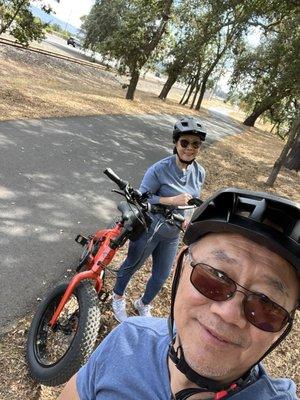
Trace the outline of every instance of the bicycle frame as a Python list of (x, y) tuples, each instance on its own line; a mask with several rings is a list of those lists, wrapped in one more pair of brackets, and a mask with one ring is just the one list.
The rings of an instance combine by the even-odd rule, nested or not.
[[(61, 312), (78, 284), (85, 279), (90, 279), (95, 281), (95, 288), (98, 294), (101, 290), (103, 285), (103, 279), (102, 279), (105, 267), (109, 265), (119, 247), (114, 249), (110, 246), (111, 240), (116, 239), (120, 234), (122, 230), (122, 223), (117, 223), (114, 228), (110, 229), (97, 231), (89, 240), (88, 246), (89, 258), (86, 265), (89, 269), (88, 271), (84, 271), (77, 274), (72, 278), (58, 306), (49, 323), (49, 327), (53, 328), (59, 317)], [(100, 241), (102, 243), (95, 256), (90, 253), (93, 245), (96, 241)]]

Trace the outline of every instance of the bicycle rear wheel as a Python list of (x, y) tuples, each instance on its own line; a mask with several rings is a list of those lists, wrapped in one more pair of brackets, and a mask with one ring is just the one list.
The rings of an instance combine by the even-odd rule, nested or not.
[(86, 361), (93, 350), (97, 337), (100, 324), (100, 314), (98, 297), (93, 285), (88, 281), (83, 281), (75, 288), (74, 292), (62, 311), (57, 322), (53, 329), (48, 325), (68, 285), (67, 283), (62, 283), (53, 290), (39, 306), (31, 324), (28, 336), (26, 353), (26, 357), (29, 371), (32, 377), (40, 383), (49, 386), (55, 386), (64, 383), (71, 378)]

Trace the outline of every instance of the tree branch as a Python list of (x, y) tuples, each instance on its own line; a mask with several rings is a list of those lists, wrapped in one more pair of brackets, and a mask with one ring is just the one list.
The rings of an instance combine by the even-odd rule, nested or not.
[(260, 27), (264, 29), (266, 31), (270, 30), (270, 28), (271, 28), (278, 25), (283, 21), (284, 17), (281, 18), (271, 23), (266, 25), (261, 22), (255, 21), (249, 21), (249, 23), (247, 23), (251, 26)]
[(6, 24), (1, 27), (0, 31), (0, 35), (8, 29), (20, 11), (23, 6), (27, 1), (28, 0), (21, 0), (15, 11), (15, 12), (11, 17)]

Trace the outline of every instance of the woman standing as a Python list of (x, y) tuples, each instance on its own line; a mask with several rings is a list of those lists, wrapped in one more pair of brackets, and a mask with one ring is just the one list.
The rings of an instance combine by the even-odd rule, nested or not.
[[(165, 158), (152, 165), (146, 172), (139, 189), (143, 193), (147, 191), (151, 193), (148, 203), (175, 206), (182, 206), (187, 205), (189, 200), (194, 197), (199, 197), (205, 177), (205, 169), (195, 161), (207, 133), (202, 124), (192, 117), (183, 117), (175, 123), (173, 131), (174, 155)], [(130, 240), (127, 257), (119, 269), (113, 292), (112, 308), (116, 319), (120, 322), (127, 318), (126, 303), (123, 295), (132, 276), (144, 263), (148, 257), (152, 254), (152, 273), (147, 283), (144, 295), (133, 303), (140, 316), (151, 316), (150, 304), (159, 291), (170, 274), (177, 249), (179, 240), (179, 228), (164, 222), (164, 216), (160, 214), (152, 214), (152, 222), (148, 232), (145, 232), (135, 243)]]

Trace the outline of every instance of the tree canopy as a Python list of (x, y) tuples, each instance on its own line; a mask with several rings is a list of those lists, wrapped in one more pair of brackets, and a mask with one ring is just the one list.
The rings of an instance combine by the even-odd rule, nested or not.
[(131, 79), (127, 94), (127, 99), (133, 99), (134, 92), (139, 78), (141, 68), (144, 66), (154, 51), (161, 43), (161, 39), (166, 31), (167, 23), (170, 17), (173, 0), (133, 0), (129, 1), (125, 0), (97, 0), (90, 13), (85, 20), (83, 27), (85, 34), (85, 48), (90, 48), (119, 61), (119, 72), (124, 73), (128, 69)]
[(31, 0), (0, 0), (0, 35), (5, 32), (8, 32), (15, 37), (18, 42), (28, 47), (29, 41), (44, 39), (44, 30), (48, 24), (42, 22), (34, 16), (30, 10), (30, 3), (36, 3), (44, 12), (49, 13), (52, 11), (51, 7), (41, 0), (29, 1)]
[[(235, 65), (234, 77), (232, 81), (232, 88), (247, 75), (246, 66), (251, 62), (251, 67), (255, 68), (255, 51), (246, 51), (246, 47), (241, 44), (252, 26), (258, 28), (265, 34), (266, 39), (259, 51), (264, 51), (266, 60), (270, 51), (267, 41), (278, 42), (276, 47), (280, 47), (280, 40), (287, 39), (282, 31), (280, 39), (277, 35), (293, 15), (297, 15), (297, 0), (251, 0), (244, 2), (237, 0), (159, 0), (97, 0), (90, 13), (85, 19), (82, 27), (85, 34), (85, 47), (97, 52), (118, 62), (118, 69), (121, 74), (128, 73), (131, 78), (126, 97), (132, 100), (142, 67), (158, 61), (168, 76), (159, 98), (165, 99), (173, 84), (179, 80), (187, 83), (186, 99), (181, 102), (186, 103), (194, 92), (192, 105), (194, 105), (197, 93), (198, 97), (195, 108), (199, 108), (207, 85), (214, 85), (211, 77), (225, 57), (231, 57)], [(252, 96), (242, 98), (236, 92), (234, 96), (250, 106)], [(254, 87), (254, 80), (247, 76), (248, 88)], [(267, 70), (272, 61), (264, 63)], [(256, 62), (259, 66), (264, 60)], [(259, 92), (258, 85), (255, 90)]]
[(295, 108), (294, 105), (295, 99), (299, 98), (300, 88), (300, 80), (299, 76), (300, 64), (299, 54), (300, 52), (300, 33), (299, 28), (300, 14), (292, 13), (289, 17), (282, 20), (276, 27), (276, 29), (268, 33), (262, 43), (255, 49), (250, 49), (246, 47), (240, 49), (235, 60), (235, 65), (231, 83), (231, 95), (234, 94), (242, 103), (246, 111), (252, 111), (251, 115), (243, 122), (247, 125), (254, 125), (255, 121), (261, 114), (266, 112), (267, 118), (276, 125), (279, 132), (283, 129), (287, 130), (285, 124), (289, 119), (293, 118)]

